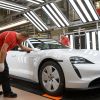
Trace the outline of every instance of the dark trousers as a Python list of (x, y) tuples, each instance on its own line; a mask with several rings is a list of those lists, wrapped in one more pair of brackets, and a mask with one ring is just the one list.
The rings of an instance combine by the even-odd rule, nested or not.
[(9, 77), (9, 70), (8, 65), (6, 61), (6, 59), (4, 63), (5, 67), (5, 68), (3, 72), (0, 72), (0, 82), (2, 85), (3, 93), (5, 94), (11, 92), (11, 89)]

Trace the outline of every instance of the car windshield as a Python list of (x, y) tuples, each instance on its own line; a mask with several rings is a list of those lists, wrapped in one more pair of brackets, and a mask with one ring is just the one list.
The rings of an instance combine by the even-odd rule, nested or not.
[(42, 50), (49, 49), (60, 49), (69, 48), (65, 46), (55, 40), (51, 39), (37, 39), (35, 40), (31, 40), (32, 45), (36, 48), (38, 48)]

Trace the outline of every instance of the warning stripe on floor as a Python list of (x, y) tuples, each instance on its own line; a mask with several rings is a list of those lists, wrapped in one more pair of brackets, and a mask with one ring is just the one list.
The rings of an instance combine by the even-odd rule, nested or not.
[(61, 100), (62, 98), (62, 96), (56, 96), (58, 97), (54, 96), (51, 96), (47, 94), (45, 94), (41, 95), (50, 99), (57, 100)]

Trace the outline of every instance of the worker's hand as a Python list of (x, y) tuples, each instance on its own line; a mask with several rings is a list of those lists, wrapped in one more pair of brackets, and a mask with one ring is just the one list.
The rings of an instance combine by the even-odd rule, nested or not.
[(5, 67), (4, 64), (5, 63), (0, 63), (0, 72), (3, 72)]
[(33, 48), (32, 51), (39, 51), (41, 49), (37, 48)]

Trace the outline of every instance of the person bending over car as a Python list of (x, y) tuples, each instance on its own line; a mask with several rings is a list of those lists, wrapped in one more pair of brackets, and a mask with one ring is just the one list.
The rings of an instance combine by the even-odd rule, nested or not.
[(32, 49), (24, 46), (21, 44), (22, 42), (29, 38), (29, 34), (27, 33), (18, 33), (14, 31), (4, 31), (6, 32), (2, 32), (0, 35), (0, 82), (2, 86), (3, 92), (1, 90), (0, 95), (4, 94), (2, 95), (5, 97), (9, 97), (13, 98), (17, 97), (17, 94), (12, 92), (9, 80), (9, 69), (6, 61), (7, 51), (11, 50), (12, 49), (16, 46), (19, 46), (22, 50), (30, 52), (28, 51), (32, 51)]

